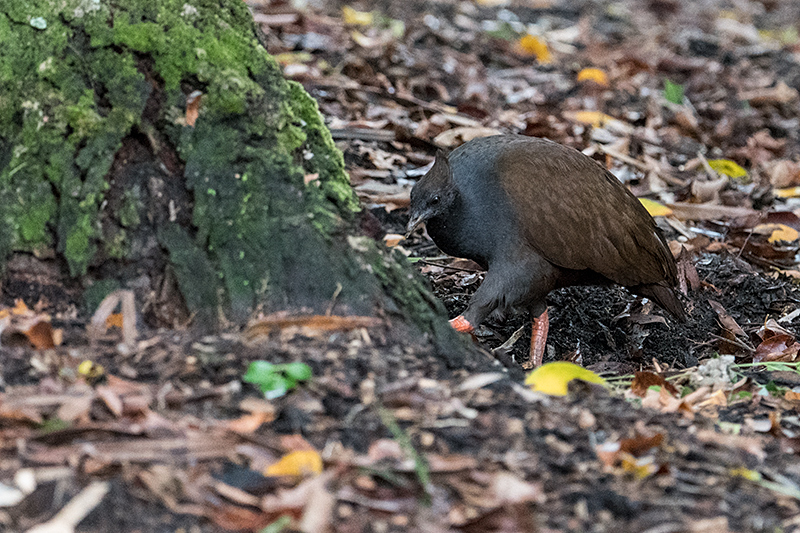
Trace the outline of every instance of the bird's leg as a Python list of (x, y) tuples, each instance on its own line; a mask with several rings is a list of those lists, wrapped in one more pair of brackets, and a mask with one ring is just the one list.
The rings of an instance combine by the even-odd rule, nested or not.
[(530, 352), (530, 358), (522, 363), (523, 369), (528, 370), (541, 366), (543, 361), (549, 327), (549, 318), (546, 307), (539, 317), (532, 319), (531, 345)]
[(473, 296), (468, 307), (463, 314), (456, 317), (450, 320), (451, 326), (458, 331), (464, 333), (472, 333), (494, 310), (498, 308), (499, 300), (506, 295), (507, 289), (504, 285), (507, 280), (507, 276), (499, 275), (499, 271), (488, 271), (483, 282)]

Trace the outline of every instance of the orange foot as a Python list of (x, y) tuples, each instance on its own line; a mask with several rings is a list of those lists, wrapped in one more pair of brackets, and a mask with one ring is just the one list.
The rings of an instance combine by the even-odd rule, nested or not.
[(474, 331), (474, 327), (462, 316), (464, 315), (460, 315), (450, 320), (450, 325), (456, 330), (463, 333), (471, 333)]

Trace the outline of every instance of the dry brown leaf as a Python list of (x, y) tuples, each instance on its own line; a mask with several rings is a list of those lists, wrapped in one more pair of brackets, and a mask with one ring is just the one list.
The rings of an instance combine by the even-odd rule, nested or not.
[(326, 533), (331, 530), (333, 522), (333, 515), (336, 502), (336, 497), (328, 488), (329, 482), (333, 479), (334, 473), (332, 472), (315, 477), (309, 484), (307, 501), (299, 521), (299, 530), (306, 532), (313, 532)]
[(378, 439), (371, 443), (368, 450), (368, 455), (369, 461), (375, 463), (384, 459), (401, 460), (405, 458), (405, 454), (402, 449), (399, 443), (391, 439)]
[(212, 506), (205, 506), (205, 516), (210, 519), (213, 523), (227, 531), (259, 531), (271, 523), (278, 515), (272, 516), (236, 505), (227, 504)]
[(583, 124), (590, 125), (595, 128), (604, 128), (615, 134), (628, 135), (633, 132), (633, 127), (628, 123), (598, 111), (585, 110), (583, 111), (567, 111), (563, 113), (564, 117), (570, 120), (578, 122)]
[(705, 407), (714, 406), (726, 406), (728, 402), (727, 401), (727, 394), (721, 389), (719, 389), (709, 395), (708, 397), (701, 401), (695, 403), (694, 406), (697, 409), (701, 409)]
[(454, 148), (471, 140), (478, 138), (487, 137), (501, 134), (501, 131), (493, 128), (483, 127), (459, 127), (447, 130), (433, 138), (433, 143), (438, 146), (445, 148)]
[(98, 396), (104, 403), (114, 416), (120, 417), (123, 412), (124, 405), (121, 397), (114, 391), (113, 387), (106, 385), (98, 385), (95, 389)]
[(492, 501), (491, 506), (501, 506), (518, 503), (529, 502), (544, 503), (545, 499), (545, 495), (541, 484), (529, 482), (522, 479), (511, 472), (499, 471), (494, 474), (491, 482), (489, 488), (488, 498)]
[(280, 514), (287, 513), (293, 516), (299, 516), (302, 511), (306, 506), (312, 495), (317, 490), (317, 486), (320, 478), (326, 479), (324, 475), (304, 479), (293, 488), (287, 489), (280, 489), (264, 496), (261, 500), (260, 506), (263, 511), (271, 514), (275, 513)]
[(187, 101), (185, 119), (187, 125), (193, 128), (199, 116), (199, 112), (201, 105), (203, 94), (200, 90), (196, 90), (187, 95)]
[(88, 421), (90, 409), (96, 395), (92, 393), (75, 397), (61, 404), (57, 411), (57, 418), (69, 422), (74, 422), (79, 420)]
[(755, 456), (759, 461), (763, 461), (766, 456), (766, 452), (764, 449), (765, 440), (760, 437), (741, 436), (723, 433), (713, 430), (699, 429), (696, 434), (696, 438), (701, 442), (709, 444), (713, 444), (722, 448), (733, 448), (745, 451)]
[(383, 237), (384, 244), (388, 247), (394, 247), (398, 245), (401, 241), (405, 239), (404, 235), (396, 234), (388, 234)]
[(275, 419), (274, 412), (272, 416), (263, 412), (254, 412), (240, 417), (236, 419), (228, 421), (226, 425), (232, 431), (243, 434), (248, 434), (254, 432), (265, 423), (271, 422)]
[(280, 312), (260, 318), (249, 325), (245, 331), (245, 337), (249, 340), (253, 340), (261, 336), (267, 336), (274, 332), (288, 330), (312, 337), (328, 333), (332, 331), (345, 331), (354, 329), (375, 327), (383, 324), (382, 320), (374, 317), (362, 316), (289, 315), (286, 313)]
[(771, 185), (776, 188), (780, 189), (800, 185), (800, 162), (783, 159), (775, 162), (770, 165), (767, 171)]
[(747, 100), (752, 106), (759, 106), (781, 104), (787, 104), (793, 102), (798, 99), (799, 94), (797, 90), (788, 86), (785, 82), (781, 80), (774, 87), (758, 89), (751, 91), (743, 92), (738, 95), (741, 100)]
[(752, 217), (756, 218), (760, 216), (759, 212), (750, 208), (707, 204), (696, 204), (680, 202), (676, 202), (671, 204), (667, 204), (673, 211), (674, 216), (680, 220), (692, 220), (696, 221), (709, 220), (719, 220)]
[(753, 357), (753, 362), (795, 362), (798, 358), (798, 352), (800, 352), (800, 343), (797, 343), (794, 337), (789, 335), (774, 335), (764, 340), (757, 346), (756, 351)]
[(54, 331), (49, 322), (41, 320), (24, 332), (35, 349), (47, 349), (55, 347)]
[(663, 376), (657, 374), (652, 372), (642, 371), (635, 372), (634, 379), (631, 385), (631, 390), (636, 396), (643, 397), (646, 395), (649, 388), (655, 386), (666, 388), (669, 393), (673, 395), (677, 395), (680, 393), (675, 386), (665, 380)]
[(301, 434), (291, 434), (289, 435), (282, 435), (279, 440), (280, 448), (286, 451), (314, 451), (315, 449)]
[(619, 447), (620, 451), (627, 453), (635, 457), (639, 457), (647, 453), (652, 449), (658, 447), (663, 443), (664, 437), (664, 433), (657, 433), (650, 435), (637, 435), (632, 438), (622, 439), (619, 443)]
[(784, 395), (784, 399), (791, 401), (800, 401), (800, 392), (796, 392), (792, 390), (788, 390)]

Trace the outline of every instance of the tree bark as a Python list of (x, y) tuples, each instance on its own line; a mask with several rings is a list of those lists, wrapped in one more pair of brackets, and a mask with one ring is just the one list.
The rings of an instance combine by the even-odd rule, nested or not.
[[(32, 256), (57, 268), (68, 279), (75, 280), (86, 301), (93, 303), (120, 286), (134, 289), (151, 322), (167, 326), (188, 319), (207, 327), (243, 323), (259, 311), (326, 312), (335, 297), (335, 313), (380, 315), (434, 334), (453, 362), (459, 362), (459, 346), (443, 318), (443, 309), (402, 257), (358, 232), (359, 206), (344, 170), (343, 160), (321, 118), (314, 100), (296, 83), (283, 79), (276, 63), (264, 49), (249, 11), (241, 0), (135, 0), (69, 0), (8, 2), (0, 10), (0, 212), (5, 227), (0, 234), (0, 260), (7, 278)], [(202, 94), (198, 105), (190, 103), (193, 94)]]

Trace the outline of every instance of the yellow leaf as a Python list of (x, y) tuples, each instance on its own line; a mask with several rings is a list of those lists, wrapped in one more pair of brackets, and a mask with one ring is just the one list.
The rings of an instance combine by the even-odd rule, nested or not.
[(747, 171), (736, 163), (732, 161), (724, 159), (708, 160), (708, 162), (710, 167), (718, 173), (733, 178), (739, 178), (747, 176)]
[(569, 118), (581, 123), (589, 125), (596, 128), (604, 127), (608, 124), (613, 123), (620, 123), (624, 124), (623, 122), (607, 114), (597, 111), (577, 111), (575, 112), (565, 112), (564, 115)]
[(344, 6), (342, 9), (342, 16), (345, 24), (353, 25), (368, 26), (373, 24), (374, 17), (371, 12), (366, 12), (358, 11), (348, 6)]
[(95, 379), (102, 376), (105, 371), (103, 366), (92, 361), (88, 360), (83, 360), (79, 365), (77, 369), (79, 374), (84, 376), (88, 378)]
[(569, 382), (576, 379), (605, 385), (605, 380), (593, 372), (582, 367), (568, 362), (554, 362), (543, 365), (529, 374), (524, 383), (534, 391), (556, 396), (565, 396), (568, 391), (567, 387)]
[(592, 81), (607, 88), (609, 84), (607, 74), (603, 70), (596, 68), (585, 68), (580, 71), (577, 76), (577, 82), (588, 81)]
[(552, 58), (549, 50), (545, 42), (539, 38), (528, 34), (527, 34), (518, 41), (517, 46), (518, 50), (524, 55), (531, 56), (535, 56), (540, 63), (546, 64), (551, 62)]
[(309, 62), (313, 59), (312, 55), (308, 52), (286, 52), (273, 55), (273, 57), (281, 66), (303, 64)]
[(644, 198), (639, 198), (640, 203), (644, 206), (650, 215), (654, 217), (657, 216), (669, 216), (673, 214), (672, 209), (652, 200)]
[(291, 452), (285, 455), (277, 462), (269, 466), (265, 472), (265, 476), (301, 476), (309, 474), (318, 474), (322, 472), (323, 466), (322, 460), (318, 452), (314, 450), (301, 450)]
[(773, 191), (776, 196), (783, 198), (800, 197), (800, 186), (794, 186), (796, 187), (791, 187), (779, 189), (776, 189)]
[(635, 479), (644, 479), (656, 473), (659, 469), (659, 465), (655, 463), (651, 457), (638, 458), (626, 453), (621, 456), (620, 465), (624, 471), (634, 475)]
[(793, 242), (800, 238), (800, 233), (792, 227), (782, 224), (759, 224), (753, 228), (753, 232), (760, 234), (770, 234), (768, 241), (773, 244), (779, 242)]
[(768, 240), (770, 243), (783, 242), (781, 241), (789, 242), (793, 242), (800, 238), (800, 233), (792, 227), (787, 226), (783, 224), (777, 224), (778, 228), (773, 231), (770, 236)]
[(359, 31), (354, 30), (350, 32), (351, 39), (357, 44), (365, 48), (372, 48), (379, 45), (382, 42), (380, 38), (370, 37)]
[(742, 467), (730, 469), (730, 474), (733, 476), (743, 477), (744, 478), (751, 481), (760, 481), (762, 477), (760, 473), (756, 471)]

